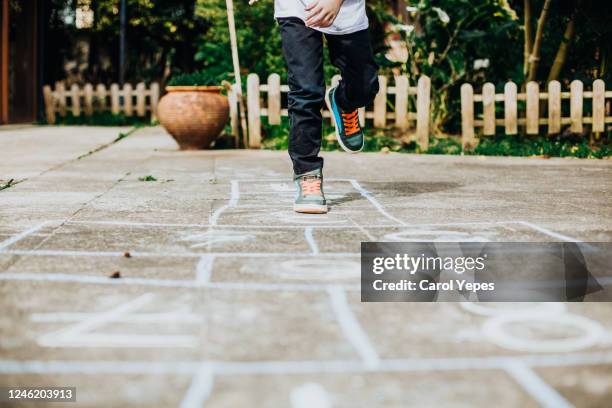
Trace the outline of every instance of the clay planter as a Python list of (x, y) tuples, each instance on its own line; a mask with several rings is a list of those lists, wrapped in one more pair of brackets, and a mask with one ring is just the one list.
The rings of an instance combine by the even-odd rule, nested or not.
[(229, 104), (227, 98), (221, 94), (222, 87), (216, 86), (169, 86), (165, 89), (168, 93), (160, 100), (157, 111), (159, 120), (163, 126), (174, 138), (182, 150), (204, 149), (209, 148), (212, 143), (219, 135), (227, 123), (229, 116)]

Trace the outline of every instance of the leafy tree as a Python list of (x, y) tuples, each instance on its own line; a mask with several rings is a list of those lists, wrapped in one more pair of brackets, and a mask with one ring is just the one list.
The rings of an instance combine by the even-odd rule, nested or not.
[(415, 78), (421, 75), (427, 75), (432, 79), (433, 115), (434, 128), (436, 132), (458, 130), (460, 113), (459, 102), (459, 88), (463, 82), (480, 83), (490, 81), (500, 84), (508, 80), (520, 81), (522, 77), (520, 66), (512, 61), (521, 61), (521, 54), (518, 48), (510, 45), (520, 43), (520, 24), (514, 10), (503, 0), (481, 0), (477, 2), (462, 0), (422, 0), (412, 7), (408, 24), (398, 24), (394, 27), (403, 37), (409, 50), (408, 62), (397, 67)]
[(555, 79), (570, 81), (574, 79), (592, 80), (596, 78), (612, 79), (609, 67), (612, 56), (612, 30), (608, 22), (612, 19), (612, 3), (603, 4), (595, 0), (480, 0), (476, 1), (458, 0), (421, 0), (407, 2), (412, 11), (406, 25), (395, 25), (396, 29), (402, 33), (410, 51), (408, 62), (400, 68), (414, 76), (424, 74), (432, 77), (435, 131), (458, 132), (460, 123), (459, 88), (462, 83), (469, 82), (477, 86), (486, 81), (494, 83), (500, 91), (506, 81), (511, 80), (521, 84), (531, 80), (545, 81)]
[[(190, 71), (198, 68), (198, 64), (193, 58), (202, 35), (208, 30), (207, 22), (195, 15), (195, 0), (126, 0), (127, 19), (126, 34), (126, 78), (132, 82), (143, 80), (148, 81), (166, 78), (173, 70)], [(46, 4), (46, 45), (45, 49), (48, 69), (56, 71), (48, 73), (49, 80), (65, 79), (66, 73), (61, 71), (67, 61), (77, 61), (83, 44), (87, 44), (89, 58), (82, 76), (84, 81), (101, 82), (109, 82), (118, 80), (119, 60), (119, 35), (120, 29), (119, 0), (49, 0)], [(94, 13), (93, 27), (79, 29), (74, 25), (76, 7), (86, 3)]]
[[(612, 24), (612, 1), (588, 0), (368, 0), (367, 5), (375, 56), (383, 74), (407, 73), (414, 83), (419, 75), (428, 75), (432, 80), (434, 132), (458, 133), (460, 125), (459, 88), (465, 81), (479, 86), (490, 80), (501, 90), (507, 80), (523, 83), (527, 80), (547, 81), (555, 78), (565, 82), (580, 78), (587, 83), (594, 78), (603, 78), (612, 84)], [(127, 77), (130, 81), (167, 79), (169, 75), (205, 70), (207, 76), (218, 80), (233, 73), (225, 0), (127, 0)], [(93, 28), (77, 30), (66, 17), (82, 0), (48, 0), (46, 59), (50, 81), (64, 78), (63, 68), (66, 60), (75, 60), (80, 43), (87, 42), (90, 52), (83, 79), (93, 82), (111, 82), (118, 78), (119, 0), (93, 0), (88, 2), (95, 15)], [(278, 28), (273, 16), (273, 0), (262, 0), (251, 8), (246, 0), (234, 1), (242, 75), (255, 72), (263, 79), (275, 71), (286, 81), (286, 71)], [(407, 62), (394, 62), (387, 58), (389, 35), (403, 39), (408, 52)], [(410, 7), (401, 21), (392, 5), (398, 4)], [(337, 72), (326, 57), (325, 68), (327, 79)]]
[[(239, 54), (242, 69), (244, 73), (257, 73), (261, 78), (265, 78), (272, 73), (280, 73), (283, 81), (286, 81), (286, 67), (282, 53), (281, 39), (278, 27), (274, 17), (274, 0), (261, 0), (254, 6), (249, 6), (247, 1), (235, 1), (234, 6)], [(197, 0), (196, 15), (207, 21), (210, 27), (200, 43), (195, 58), (203, 63), (205, 69), (218, 76), (233, 71), (230, 50), (229, 35), (225, 0)], [(385, 44), (385, 22), (394, 21), (394, 17), (386, 10), (386, 0), (369, 0), (367, 4), (372, 26), (371, 28), (375, 51), (381, 64), (385, 65), (389, 62), (384, 60)], [(338, 72), (330, 63), (326, 53), (325, 64), (325, 70), (327, 79)]]
[[(523, 0), (522, 4), (517, 4), (517, 8), (523, 16), (525, 57), (523, 63), (526, 80), (563, 79), (564, 72), (566, 78), (577, 79), (611, 78), (609, 67), (612, 56), (612, 29), (609, 22), (612, 18), (612, 3), (593, 0)], [(534, 17), (539, 9), (539, 16), (536, 24)]]
[[(208, 29), (207, 22), (195, 15), (195, 0), (127, 0), (127, 73), (127, 77), (133, 80), (167, 77), (173, 69), (188, 71), (198, 68), (193, 58), (202, 33)], [(95, 25), (91, 30), (92, 42), (95, 46), (105, 48), (112, 60), (113, 72), (118, 70), (118, 42), (120, 25), (119, 16), (119, 2), (115, 0), (99, 0), (90, 2), (95, 16)], [(107, 43), (109, 38), (114, 40), (111, 44)]]
[[(264, 79), (270, 74), (276, 72), (281, 73), (285, 72), (285, 64), (282, 56), (280, 36), (273, 17), (273, 0), (260, 1), (255, 7), (249, 7), (246, 1), (234, 2), (234, 9), (240, 62), (244, 73), (256, 72)], [(219, 77), (233, 72), (226, 6), (225, 0), (197, 0), (196, 15), (206, 21), (211, 27), (201, 38), (195, 54), (195, 60), (201, 62), (203, 66), (211, 75)]]

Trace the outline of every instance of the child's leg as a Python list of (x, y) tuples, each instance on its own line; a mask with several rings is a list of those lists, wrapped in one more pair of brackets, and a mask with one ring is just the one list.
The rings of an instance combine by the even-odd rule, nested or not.
[(305, 26), (301, 20), (296, 18), (284, 18), (279, 20), (284, 55), (288, 68), (288, 82), (290, 89), (288, 96), (288, 103), (290, 123), (289, 152), (296, 175), (322, 169), (324, 160), (318, 156), (321, 147), (322, 129), (322, 119), (321, 110), (324, 104), (325, 88), (323, 68), (323, 41), (321, 33)]
[(342, 79), (335, 93), (335, 99), (338, 105), (343, 111), (348, 112), (367, 105), (372, 102), (379, 90), (378, 75), (378, 67), (374, 60), (368, 29), (345, 35), (326, 35), (330, 56), (331, 63), (341, 70)]

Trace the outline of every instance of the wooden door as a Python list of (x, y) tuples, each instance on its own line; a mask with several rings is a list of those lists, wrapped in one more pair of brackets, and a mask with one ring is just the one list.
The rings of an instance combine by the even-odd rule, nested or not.
[(9, 109), (8, 105), (9, 101), (9, 48), (9, 0), (1, 0), (2, 3), (0, 7), (0, 20), (1, 24), (0, 31), (0, 124), (6, 124), (9, 120)]
[(17, 10), (11, 10), (9, 41), (10, 47), (10, 62), (9, 67), (10, 71), (9, 94), (9, 123), (28, 123), (36, 121), (37, 111), (38, 80), (37, 75), (37, 40), (38, 0), (25, 0), (20, 2), (21, 7)]

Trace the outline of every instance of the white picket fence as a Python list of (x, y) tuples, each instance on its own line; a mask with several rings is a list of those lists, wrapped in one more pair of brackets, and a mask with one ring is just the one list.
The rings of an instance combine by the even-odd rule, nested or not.
[[(423, 75), (418, 81), (416, 86), (410, 86), (408, 76), (398, 76), (394, 78), (394, 85), (389, 85), (387, 77), (379, 76), (380, 90), (374, 101), (372, 110), (360, 109), (360, 120), (363, 126), (366, 120), (371, 120), (374, 128), (385, 128), (391, 125), (402, 130), (407, 130), (413, 126), (416, 130), (415, 139), (421, 148), (426, 150), (428, 146), (430, 121), (431, 80)], [(268, 116), (268, 123), (272, 125), (280, 125), (282, 116), (288, 116), (288, 109), (282, 107), (282, 93), (289, 92), (289, 86), (280, 84), (280, 75), (274, 73), (269, 76), (266, 84), (261, 84), (258, 74), (249, 74), (247, 81), (247, 103), (249, 138), (249, 147), (254, 148), (260, 147), (261, 141), (261, 116)], [(409, 111), (409, 96), (416, 96), (416, 112)], [(333, 76), (331, 87), (340, 82), (340, 76)], [(330, 112), (324, 109), (323, 116), (331, 120)], [(394, 109), (389, 110), (390, 104)], [(266, 97), (261, 96), (266, 93)]]
[[(566, 125), (572, 133), (583, 133), (585, 126), (589, 126), (592, 133), (605, 132), (608, 125), (612, 124), (612, 91), (606, 91), (604, 80), (593, 81), (592, 90), (587, 90), (581, 81), (576, 80), (571, 83), (569, 91), (562, 91), (560, 82), (551, 80), (545, 92), (541, 92), (537, 82), (527, 83), (525, 93), (519, 93), (517, 84), (510, 82), (506, 83), (503, 94), (496, 94), (494, 85), (490, 83), (484, 84), (481, 94), (475, 94), (472, 84), (464, 84), (461, 89), (462, 143), (464, 149), (476, 146), (479, 136), (491, 136), (502, 131), (509, 135), (518, 134), (521, 127), (530, 135), (540, 134), (544, 125), (548, 134), (559, 134)], [(51, 124), (57, 123), (57, 115), (64, 116), (70, 111), (75, 117), (84, 114), (89, 117), (96, 111), (109, 111), (115, 114), (123, 113), (129, 117), (136, 115), (143, 118), (149, 113), (152, 121), (156, 120), (156, 111), (160, 96), (160, 86), (155, 82), (147, 87), (143, 82), (136, 85), (126, 84), (121, 89), (117, 83), (110, 86), (86, 84), (82, 88), (74, 84), (67, 90), (62, 82), (57, 82), (54, 89), (48, 85), (43, 88), (47, 121)], [(362, 108), (360, 112), (360, 120), (363, 125), (367, 119), (374, 128), (394, 127), (403, 130), (415, 129), (414, 138), (422, 149), (427, 150), (430, 129), (431, 81), (427, 76), (420, 77), (416, 85), (411, 87), (408, 76), (397, 76), (390, 85), (386, 76), (379, 76), (380, 90), (369, 110)], [(282, 94), (289, 92), (289, 86), (280, 84), (280, 74), (270, 74), (266, 84), (261, 84), (257, 74), (249, 74), (247, 81), (247, 111), (249, 134), (249, 147), (258, 149), (261, 145), (261, 117), (267, 117), (270, 125), (279, 125), (283, 116), (288, 116), (288, 109), (282, 106)], [(238, 134), (237, 99), (235, 91), (229, 91), (231, 121), (234, 134)], [(590, 116), (585, 116), (585, 103), (589, 99), (591, 103)], [(334, 76), (331, 87), (339, 82), (341, 76)], [(325, 108), (323, 117), (331, 120), (331, 114)], [(409, 103), (410, 97), (416, 97), (414, 103)], [(541, 109), (544, 100), (548, 109)], [(415, 112), (410, 110), (410, 106), (416, 106)]]
[(109, 89), (103, 84), (99, 84), (94, 87), (92, 84), (86, 84), (82, 88), (74, 84), (67, 90), (63, 82), (57, 82), (53, 90), (50, 85), (43, 86), (43, 94), (45, 102), (45, 110), (48, 123), (52, 124), (56, 123), (57, 115), (65, 117), (69, 110), (76, 118), (82, 113), (90, 117), (94, 111), (110, 111), (114, 114), (124, 113), (128, 117), (134, 116), (145, 117), (149, 112), (152, 121), (156, 121), (156, 111), (160, 96), (160, 88), (158, 83), (151, 83), (148, 89), (144, 83), (138, 83), (135, 87), (127, 82), (121, 90), (118, 84), (112, 84)]
[[(525, 93), (519, 93), (517, 85), (511, 81), (505, 84), (504, 94), (496, 94), (494, 85), (490, 83), (483, 85), (482, 94), (475, 95), (472, 85), (464, 84), (461, 89), (462, 131), (462, 142), (464, 149), (476, 147), (477, 141), (477, 129), (480, 129), (483, 136), (494, 136), (501, 128), (507, 135), (517, 135), (520, 127), (524, 127), (526, 133), (530, 135), (541, 134), (541, 126), (546, 126), (548, 134), (559, 134), (564, 126), (569, 125), (569, 130), (573, 133), (582, 133), (586, 124), (590, 125), (592, 133), (605, 132), (607, 124), (612, 124), (612, 116), (610, 112), (610, 101), (605, 100), (612, 98), (612, 91), (606, 91), (604, 80), (594, 80), (591, 91), (585, 91), (582, 81), (576, 80), (571, 83), (569, 92), (561, 90), (561, 82), (551, 81), (546, 92), (540, 92), (539, 84), (535, 82), (528, 82)], [(591, 116), (585, 117), (585, 102), (589, 98), (592, 102)], [(475, 109), (477, 103), (482, 105), (481, 119), (475, 119)], [(503, 109), (503, 118), (498, 118), (496, 114), (499, 103)], [(541, 101), (547, 101), (547, 112), (545, 116), (541, 107)], [(519, 101), (525, 101), (524, 109), (519, 109)], [(570, 116), (563, 116), (564, 111)]]

